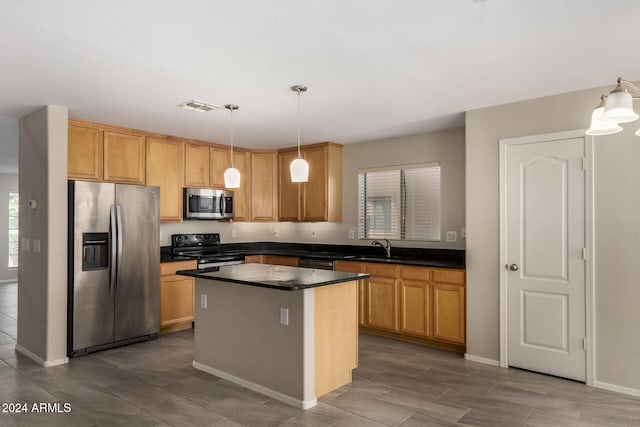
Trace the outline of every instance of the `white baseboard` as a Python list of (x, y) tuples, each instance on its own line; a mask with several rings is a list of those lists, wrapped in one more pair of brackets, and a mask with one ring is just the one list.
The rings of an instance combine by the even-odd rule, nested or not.
[(193, 366), (194, 368), (229, 381), (258, 393), (265, 395), (292, 406), (303, 409), (309, 409), (317, 405), (317, 399), (315, 398), (308, 400), (299, 400), (271, 389), (224, 372), (203, 364), (194, 361)]
[(640, 396), (640, 389), (636, 389), (617, 385), (598, 381), (594, 381), (594, 387), (621, 393), (630, 395), (635, 396)]
[(37, 363), (41, 366), (46, 367), (50, 367), (68, 363), (68, 358), (66, 357), (60, 359), (52, 360), (45, 360), (41, 358), (37, 355), (29, 350), (17, 344), (16, 343), (15, 350), (24, 355), (28, 357)]
[(500, 366), (500, 362), (497, 360), (490, 359), (465, 353), (464, 356), (465, 359), (471, 361), (488, 365), (493, 366)]

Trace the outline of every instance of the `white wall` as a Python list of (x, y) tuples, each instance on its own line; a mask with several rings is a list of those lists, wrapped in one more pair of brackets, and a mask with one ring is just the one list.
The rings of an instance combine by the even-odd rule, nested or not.
[(18, 174), (18, 121), (16, 118), (0, 115), (0, 173), (7, 174)]
[(9, 191), (18, 191), (18, 174), (8, 174), (0, 173), (0, 282), (17, 281), (17, 269), (8, 269), (8, 197)]
[[(499, 273), (501, 266), (499, 255), (499, 158), (498, 143), (499, 139), (579, 129), (588, 127), (592, 111), (602, 94), (610, 92), (614, 87), (604, 87), (466, 112), (466, 146), (467, 290), (467, 353), (492, 360), (499, 360)], [(640, 196), (638, 190), (640, 171), (637, 165), (640, 158), (640, 138), (633, 134), (638, 128), (638, 122), (623, 125), (625, 131), (621, 134), (597, 138), (594, 146), (595, 176), (595, 214), (596, 360), (596, 381), (625, 387), (640, 391), (640, 341), (638, 337), (640, 289), (637, 278), (640, 274), (640, 265), (637, 261), (637, 249), (640, 238)]]
[[(465, 186), (464, 179), (465, 159), (464, 144), (464, 129), (453, 130), (422, 134), (350, 144), (343, 147), (343, 223), (299, 223), (285, 222), (257, 223), (198, 221), (186, 221), (182, 223), (166, 223), (161, 225), (160, 243), (164, 246), (169, 245), (171, 234), (190, 232), (220, 232), (223, 243), (262, 241), (368, 245), (370, 240), (349, 240), (349, 230), (357, 230), (357, 172), (359, 168), (367, 168), (431, 162), (441, 162), (442, 198), (441, 202), (442, 236), (448, 230), (458, 231), (458, 238), (465, 222), (464, 202)], [(458, 249), (464, 249), (465, 241), (459, 238), (456, 243), (447, 243), (443, 242), (391, 242), (395, 246)], [(236, 231), (238, 237), (232, 238), (231, 229)], [(312, 230), (316, 231), (317, 237), (311, 237)]]
[[(45, 366), (66, 362), (67, 247), (67, 195), (66, 186), (67, 164), (67, 135), (68, 121), (67, 108), (47, 106), (20, 119), (19, 135), (20, 161), (19, 191), (20, 195), (20, 239), (29, 242), (29, 250), (20, 250), (20, 266), (18, 276), (18, 326), (17, 349)], [(36, 200), (37, 209), (28, 209), (27, 200)], [(40, 252), (35, 251), (34, 243), (40, 240)]]

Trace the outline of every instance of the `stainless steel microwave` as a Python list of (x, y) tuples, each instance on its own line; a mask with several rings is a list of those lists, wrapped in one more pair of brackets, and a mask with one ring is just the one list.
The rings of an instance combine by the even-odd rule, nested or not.
[(215, 220), (228, 219), (233, 218), (234, 214), (233, 192), (228, 190), (191, 188), (184, 188), (183, 213), (184, 219)]

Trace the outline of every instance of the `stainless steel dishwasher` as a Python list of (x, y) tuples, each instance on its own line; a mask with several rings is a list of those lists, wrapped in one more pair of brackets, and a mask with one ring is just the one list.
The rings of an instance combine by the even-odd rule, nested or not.
[(299, 259), (299, 267), (306, 268), (310, 268), (328, 270), (334, 270), (334, 261), (329, 259), (323, 259), (305, 258), (303, 257)]

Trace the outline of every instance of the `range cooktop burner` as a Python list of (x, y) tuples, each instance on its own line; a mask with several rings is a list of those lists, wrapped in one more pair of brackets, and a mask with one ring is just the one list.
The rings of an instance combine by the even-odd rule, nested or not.
[(220, 233), (200, 233), (196, 234), (176, 234), (172, 235), (172, 253), (175, 255), (197, 259), (199, 266), (204, 264), (208, 265), (226, 263), (236, 263), (244, 261), (244, 254), (235, 252), (221, 252)]

